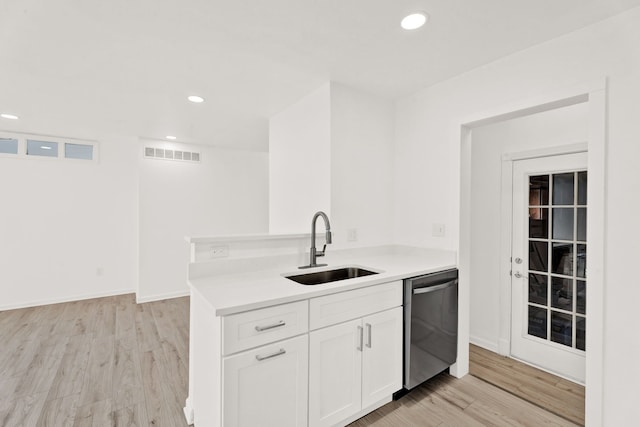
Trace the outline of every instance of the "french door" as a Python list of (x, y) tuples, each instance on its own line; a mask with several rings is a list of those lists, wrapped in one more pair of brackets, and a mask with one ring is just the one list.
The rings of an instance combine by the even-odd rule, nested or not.
[(587, 152), (514, 161), (513, 168), (513, 188), (512, 271), (512, 302), (511, 355), (517, 358), (583, 384), (585, 376), (585, 336), (587, 319), (586, 306), (587, 278), (586, 266), (587, 246), (586, 224), (587, 218)]

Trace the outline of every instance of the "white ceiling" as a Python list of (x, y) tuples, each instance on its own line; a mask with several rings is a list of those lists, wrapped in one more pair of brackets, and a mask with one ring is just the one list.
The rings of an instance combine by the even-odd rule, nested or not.
[[(20, 121), (0, 120), (0, 129), (97, 139), (105, 135), (124, 135), (157, 138), (175, 134), (181, 141), (257, 150), (268, 150), (268, 118), (330, 79), (392, 100), (510, 54), (640, 5), (639, 0), (208, 0), (0, 0), (0, 112), (19, 114)], [(410, 33), (399, 28), (401, 17), (416, 10), (428, 11), (430, 19), (425, 27)], [(190, 93), (206, 97), (206, 103), (196, 105), (185, 100)]]

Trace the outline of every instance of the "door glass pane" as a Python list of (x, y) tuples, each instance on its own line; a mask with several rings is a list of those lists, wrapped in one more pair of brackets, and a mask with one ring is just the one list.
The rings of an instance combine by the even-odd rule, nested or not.
[(578, 205), (587, 205), (587, 171), (578, 173)]
[(567, 314), (551, 311), (551, 340), (555, 342), (569, 346), (572, 346), (572, 316)]
[(554, 208), (552, 213), (553, 217), (553, 229), (552, 233), (553, 239), (564, 240), (574, 240), (574, 208)]
[(547, 338), (547, 310), (545, 309), (529, 305), (528, 308), (528, 334), (530, 335), (539, 337), (545, 339)]
[(527, 308), (528, 334), (584, 351), (584, 342), (586, 319), (586, 279), (587, 203), (587, 172), (583, 171), (529, 177), (529, 203), (528, 207), (529, 257)]
[(548, 242), (529, 241), (529, 269), (537, 271), (546, 272), (548, 271)]
[(529, 238), (548, 238), (548, 208), (529, 208)]
[(577, 277), (586, 278), (586, 249), (587, 246), (584, 244), (578, 244), (577, 247), (577, 274), (576, 272)]
[(530, 179), (529, 202), (529, 206), (543, 206), (549, 204), (549, 175), (543, 175), (541, 176), (531, 176)]
[(586, 318), (578, 316), (576, 318), (576, 348), (580, 350), (586, 350)]
[(586, 281), (577, 280), (576, 301), (576, 312), (582, 314), (586, 314)]
[(529, 273), (529, 302), (543, 305), (547, 305), (547, 288), (548, 276), (544, 275)]
[(587, 241), (587, 208), (577, 208), (577, 241)]
[(573, 243), (553, 243), (552, 256), (552, 273), (573, 276)]
[(574, 173), (565, 173), (563, 174), (553, 174), (553, 205), (574, 205)]
[(552, 286), (551, 303), (552, 307), (562, 309), (562, 310), (573, 311), (573, 279), (567, 279), (555, 277), (552, 277)]

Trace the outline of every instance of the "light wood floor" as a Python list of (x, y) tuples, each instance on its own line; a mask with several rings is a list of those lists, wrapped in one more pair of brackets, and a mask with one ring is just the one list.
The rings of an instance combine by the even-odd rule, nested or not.
[(474, 345), (470, 345), (470, 373), (475, 376), (532, 403), (550, 411), (580, 425), (584, 425), (585, 419), (585, 390), (583, 386), (558, 377), (507, 357), (500, 356), (492, 352)]
[(182, 411), (187, 393), (188, 373), (188, 341), (189, 299), (182, 298), (137, 305), (133, 295), (118, 296), (0, 312), (0, 427), (25, 426), (187, 426)]
[[(27, 426), (186, 426), (182, 409), (187, 396), (188, 362), (189, 299), (181, 298), (137, 305), (133, 295), (120, 296), (0, 312), (0, 427)], [(444, 426), (569, 426), (573, 424), (504, 390), (470, 375), (460, 380), (443, 374), (396, 401), (391, 403), (355, 422), (353, 426), (388, 426), (399, 427)]]

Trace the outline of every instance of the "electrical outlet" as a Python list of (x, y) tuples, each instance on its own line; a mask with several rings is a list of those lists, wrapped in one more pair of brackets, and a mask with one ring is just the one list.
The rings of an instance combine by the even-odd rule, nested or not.
[(445, 225), (440, 223), (434, 223), (432, 226), (432, 236), (437, 237), (444, 237), (445, 235)]
[(229, 255), (229, 251), (228, 246), (224, 245), (226, 246), (212, 246), (210, 251), (211, 257), (212, 258), (219, 258), (228, 257)]
[(347, 230), (347, 241), (353, 242), (357, 241), (358, 237), (357, 229), (355, 228), (351, 228)]

